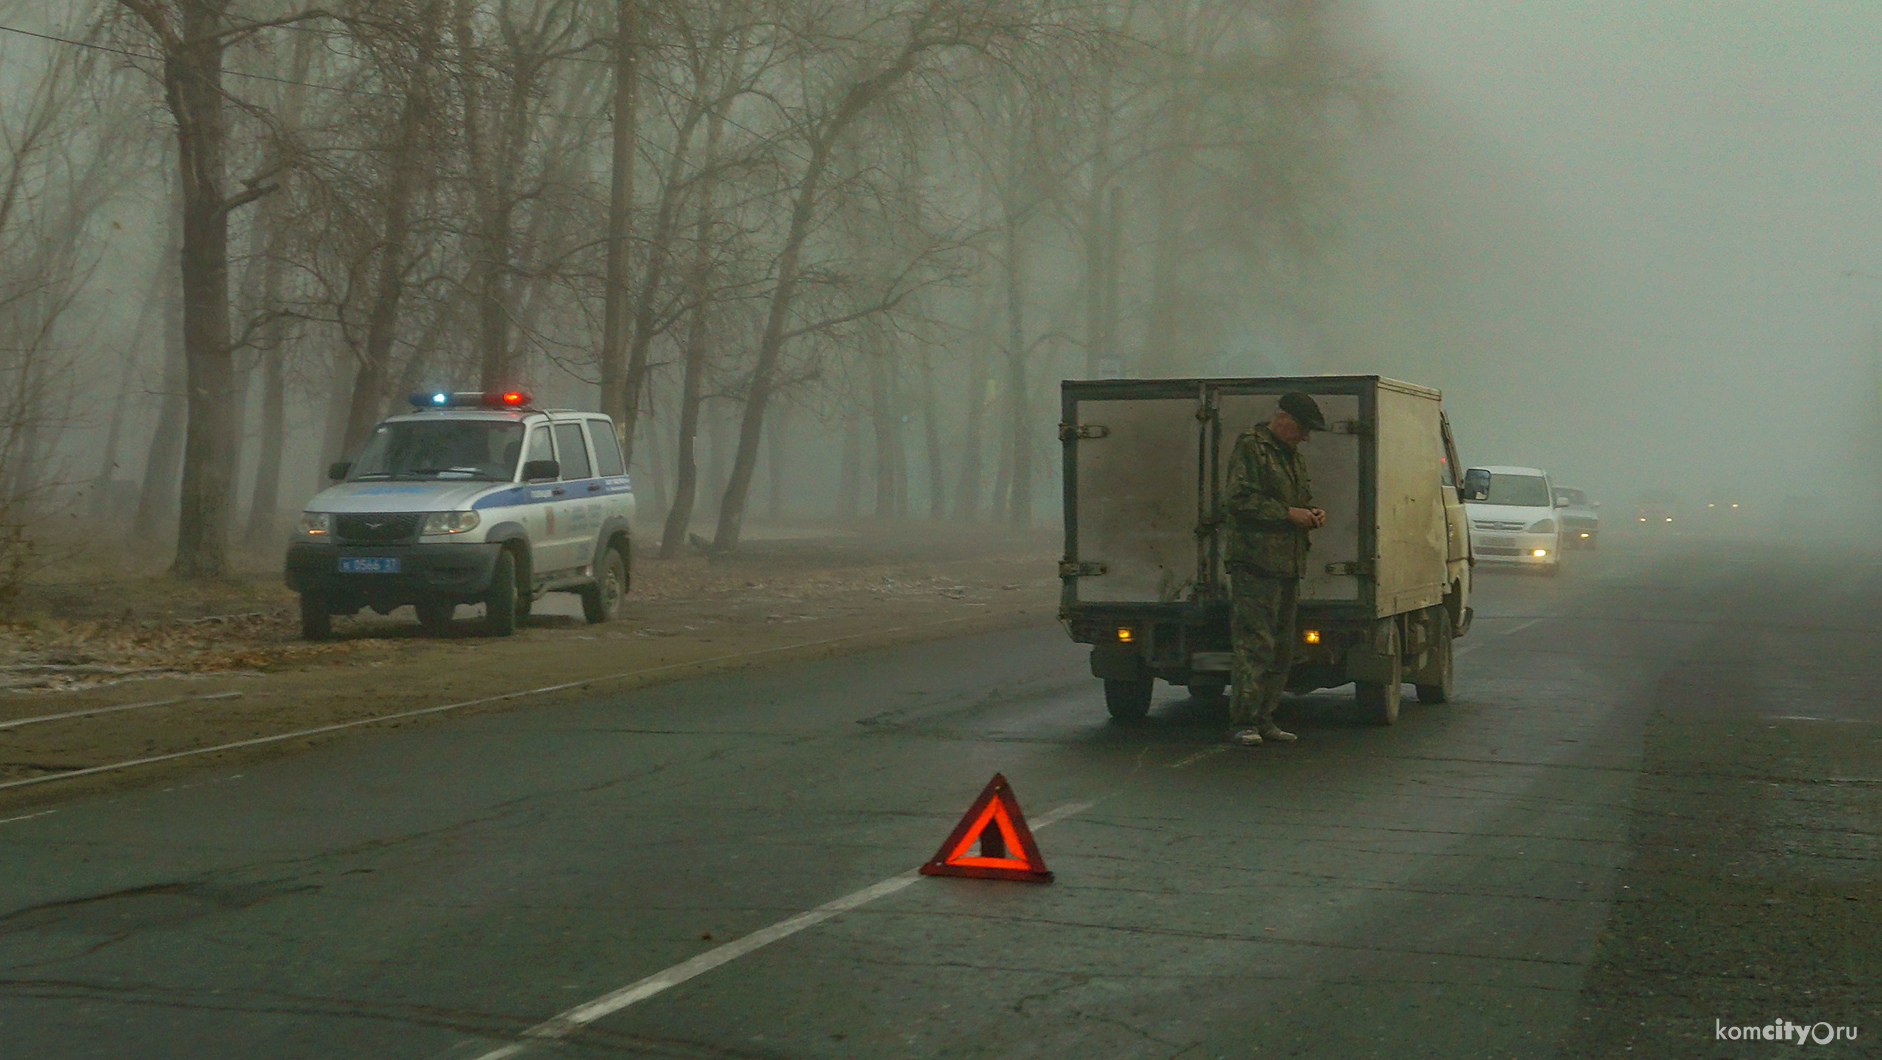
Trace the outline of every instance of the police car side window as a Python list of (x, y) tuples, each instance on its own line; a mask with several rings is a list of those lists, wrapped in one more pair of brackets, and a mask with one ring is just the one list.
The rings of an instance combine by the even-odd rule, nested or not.
[(561, 466), (561, 477), (564, 481), (586, 479), (591, 476), (588, 452), (583, 439), (580, 422), (557, 423), (554, 427)]
[(555, 456), (549, 428), (544, 427), (533, 428), (529, 436), (525, 461), (554, 460)]
[(618, 477), (626, 472), (614, 433), (609, 424), (598, 420), (587, 420), (586, 424), (596, 457), (596, 472), (599, 477)]

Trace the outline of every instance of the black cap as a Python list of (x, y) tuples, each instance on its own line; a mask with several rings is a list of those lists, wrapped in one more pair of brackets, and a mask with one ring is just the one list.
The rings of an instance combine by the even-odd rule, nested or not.
[(1320, 409), (1311, 396), (1301, 392), (1290, 392), (1279, 398), (1279, 408), (1288, 414), (1305, 429), (1316, 431), (1323, 431), (1328, 429)]

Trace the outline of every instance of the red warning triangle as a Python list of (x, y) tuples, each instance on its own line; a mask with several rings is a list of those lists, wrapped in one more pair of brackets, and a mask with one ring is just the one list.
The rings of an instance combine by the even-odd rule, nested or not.
[[(1054, 875), (1047, 870), (1010, 785), (1001, 773), (994, 776), (931, 860), (920, 867), (920, 874), (956, 876), (1050, 883)], [(978, 841), (981, 847), (977, 856), (969, 850)]]

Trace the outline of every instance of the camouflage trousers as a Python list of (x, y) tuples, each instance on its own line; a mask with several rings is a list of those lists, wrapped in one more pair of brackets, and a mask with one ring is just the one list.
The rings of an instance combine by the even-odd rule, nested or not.
[(1230, 574), (1232, 598), (1231, 631), (1233, 657), (1230, 720), (1235, 726), (1257, 726), (1270, 723), (1286, 685), (1293, 659), (1299, 581), (1298, 577), (1278, 577), (1233, 570)]

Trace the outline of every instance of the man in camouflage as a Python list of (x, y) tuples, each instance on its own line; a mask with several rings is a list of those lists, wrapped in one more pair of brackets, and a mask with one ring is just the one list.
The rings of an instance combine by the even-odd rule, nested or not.
[(1307, 468), (1298, 447), (1315, 430), (1327, 429), (1315, 400), (1303, 393), (1283, 394), (1271, 419), (1240, 434), (1230, 456), (1224, 506), (1229, 525), (1227, 562), (1232, 594), (1231, 632), (1233, 652), (1231, 716), (1234, 742), (1249, 746), (1297, 739), (1274, 724), (1273, 717), (1292, 664), (1299, 581), (1304, 572), (1310, 531), (1325, 526), (1326, 512), (1313, 506)]

